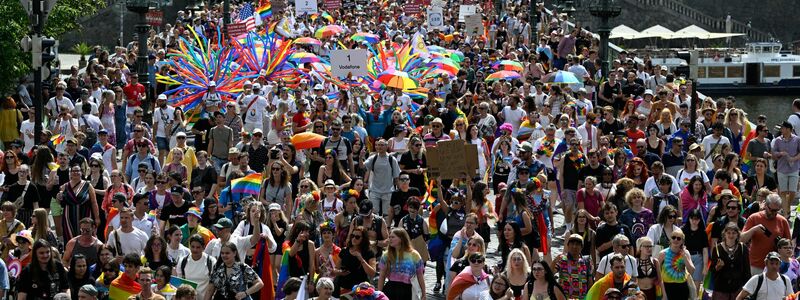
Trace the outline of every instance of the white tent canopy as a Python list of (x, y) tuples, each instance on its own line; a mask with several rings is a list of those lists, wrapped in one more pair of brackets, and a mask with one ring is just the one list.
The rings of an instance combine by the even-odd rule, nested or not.
[(628, 39), (628, 38), (639, 34), (639, 32), (625, 25), (619, 25), (611, 30), (610, 37), (611, 38), (619, 38)]
[(620, 38), (628, 40), (647, 38), (676, 39), (692, 38), (703, 39), (712, 39), (725, 38), (738, 36), (742, 36), (745, 34), (739, 33), (713, 33), (695, 25), (691, 25), (677, 31), (673, 32), (669, 29), (660, 25), (653, 26), (638, 32), (634, 29), (625, 25), (620, 25), (611, 30), (610, 38)]

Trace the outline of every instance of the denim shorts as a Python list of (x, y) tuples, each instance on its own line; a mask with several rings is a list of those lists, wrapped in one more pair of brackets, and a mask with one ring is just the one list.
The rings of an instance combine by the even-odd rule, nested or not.
[(169, 139), (165, 137), (158, 137), (156, 138), (157, 148), (159, 150), (168, 150), (170, 149), (169, 144)]

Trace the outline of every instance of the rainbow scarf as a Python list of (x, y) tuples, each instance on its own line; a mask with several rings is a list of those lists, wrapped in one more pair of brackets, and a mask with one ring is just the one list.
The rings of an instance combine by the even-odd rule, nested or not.
[(136, 280), (129, 277), (123, 273), (113, 280), (109, 289), (109, 299), (128, 299), (129, 297), (138, 293), (141, 291), (141, 286)]
[(241, 193), (253, 195), (258, 195), (261, 187), (261, 181), (262, 177), (261, 173), (254, 173), (241, 178), (236, 179), (231, 182), (231, 193)]
[[(585, 299), (604, 299), (604, 294), (607, 289), (615, 287), (614, 286), (613, 272), (605, 275), (599, 280), (592, 285), (587, 294)], [(623, 282), (625, 283), (629, 282), (631, 278), (629, 274), (625, 273), (623, 278)]]
[(271, 262), (271, 258), (267, 244), (265, 239), (261, 239), (256, 248), (253, 258), (252, 264), (262, 280), (265, 284), (264, 288), (261, 289), (259, 300), (268, 300), (275, 299), (275, 290), (272, 283), (274, 282)]

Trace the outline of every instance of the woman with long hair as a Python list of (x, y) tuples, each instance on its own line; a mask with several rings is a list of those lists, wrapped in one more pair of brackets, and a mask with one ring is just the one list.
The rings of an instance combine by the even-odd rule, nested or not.
[(695, 266), (691, 259), (691, 255), (685, 247), (685, 236), (681, 229), (677, 228), (668, 234), (669, 238), (669, 246), (667, 247), (658, 254), (658, 260), (660, 264), (660, 270), (662, 289), (666, 297), (670, 299), (690, 299), (690, 274), (695, 271)]
[(633, 180), (636, 188), (643, 189), (649, 175), (648, 168), (645, 163), (642, 159), (638, 157), (634, 157), (631, 161), (627, 166), (626, 173), (626, 177)]
[(628, 204), (629, 208), (623, 211), (620, 220), (621, 223), (625, 225), (631, 230), (632, 240), (637, 240), (647, 234), (647, 231), (655, 221), (653, 212), (649, 209), (644, 207), (645, 195), (641, 189), (635, 188), (627, 192), (625, 196), (626, 203)]
[(76, 254), (70, 261), (70, 266), (67, 275), (67, 280), (69, 284), (71, 299), (78, 299), (78, 292), (82, 286), (87, 284), (94, 285), (96, 279), (90, 274), (87, 263), (87, 258), (82, 254)]
[(777, 183), (773, 177), (767, 174), (768, 167), (768, 162), (763, 158), (758, 157), (752, 159), (754, 172), (753, 171), (753, 176), (749, 176), (746, 181), (744, 190), (742, 190), (742, 196), (748, 200), (748, 203), (755, 203), (759, 189), (766, 187), (769, 191), (776, 191), (777, 187)]
[(179, 226), (175, 225), (171, 225), (165, 232), (165, 237), (168, 241), (166, 248), (166, 252), (170, 260), (174, 262), (178, 262), (182, 258), (186, 256), (190, 255), (190, 250), (185, 246), (181, 242), (183, 235), (181, 230)]
[(491, 281), (490, 288), (483, 291), (481, 295), (482, 299), (491, 300), (510, 300), (514, 299), (513, 292), (509, 287), (509, 280), (504, 274), (498, 274), (493, 277)]
[(696, 209), (699, 210), (704, 220), (708, 217), (707, 199), (708, 195), (705, 184), (699, 175), (690, 178), (680, 194), (681, 205), (684, 210), (683, 214), (684, 218), (683, 220), (684, 223), (688, 221), (688, 212), (692, 211)]
[[(657, 218), (657, 223), (650, 226), (647, 235), (654, 243), (654, 246), (657, 252), (670, 246), (670, 239), (675, 231), (680, 229), (677, 225), (678, 214), (677, 213), (677, 209), (671, 205), (667, 205), (662, 209)], [(683, 233), (681, 233), (682, 237)]]
[(90, 217), (94, 219), (96, 223), (100, 223), (98, 205), (94, 189), (89, 182), (82, 179), (82, 170), (80, 166), (74, 165), (69, 168), (69, 181), (62, 186), (58, 199), (62, 205), (63, 209), (62, 225), (64, 242), (79, 234), (79, 220), (85, 217)]
[(706, 173), (699, 169), (699, 163), (698, 157), (693, 154), (687, 154), (684, 161), (684, 168), (679, 171), (676, 177), (681, 188), (685, 188), (689, 182), (691, 178), (698, 176), (704, 186), (705, 190), (710, 191), (711, 189), (710, 181)]
[(337, 213), (333, 220), (336, 230), (335, 234), (337, 243), (341, 245), (345, 245), (351, 222), (358, 212), (358, 201), (359, 193), (352, 189), (347, 189), (342, 191), (342, 198), (344, 201), (344, 208), (341, 212)]
[(114, 114), (115, 116), (115, 93), (111, 90), (103, 90), (101, 98), (102, 104), (98, 107), (100, 119), (101, 119), (102, 127), (107, 130), (108, 134), (108, 140), (112, 145), (116, 145), (116, 128)]
[(448, 286), (452, 286), (452, 280), (466, 268), (470, 266), (470, 262), (469, 259), (470, 255), (477, 253), (480, 254), (485, 254), (486, 246), (483, 239), (479, 237), (474, 237), (469, 239), (465, 251), (461, 257), (453, 261), (453, 263), (449, 269), (449, 274), (448, 278), (452, 278), (450, 282), (448, 282)]
[[(583, 240), (583, 244), (581, 252), (581, 256), (590, 256), (592, 261), (596, 261), (596, 249), (595, 238), (596, 232), (592, 227), (594, 217), (584, 209), (578, 209), (572, 222), (574, 226), (565, 232), (564, 237), (568, 237), (573, 234), (577, 234), (581, 236)], [(566, 248), (565, 249), (561, 252), (566, 252)], [(566, 247), (566, 244), (563, 246)]]
[(730, 140), (732, 147), (732, 151), (740, 154), (743, 141), (746, 136), (745, 130), (752, 125), (747, 119), (746, 115), (743, 110), (735, 108), (727, 110), (724, 120), (725, 128), (729, 129), (731, 133)]
[(155, 270), (154, 277), (154, 285), (153, 289), (154, 293), (162, 296), (169, 300), (173, 299), (176, 293), (176, 288), (170, 283), (172, 276), (172, 268), (165, 265)]
[(739, 227), (734, 223), (728, 223), (723, 230), (723, 239), (712, 248), (710, 260), (710, 270), (714, 272), (713, 281), (714, 290), (712, 295), (714, 299), (733, 299), (738, 295), (744, 285), (751, 277), (748, 247), (739, 241), (740, 233)]
[(130, 202), (135, 192), (133, 188), (125, 182), (122, 172), (119, 170), (113, 170), (110, 174), (111, 183), (107, 190), (100, 207), (102, 211), (109, 211), (111, 207), (112, 196), (118, 193), (123, 193)]
[[(269, 228), (274, 239), (277, 245), (283, 245), (286, 238), (289, 221), (278, 203), (273, 203), (268, 206), (268, 215), (266, 219), (266, 224)], [(280, 268), (282, 251), (281, 247), (276, 247), (275, 251), (270, 252), (272, 266), (273, 268), (273, 278), (277, 278)]]
[(281, 132), (287, 128), (291, 128), (288, 119), (287, 113), (289, 109), (287, 102), (280, 101), (278, 104), (277, 109), (271, 121), (270, 131), (267, 133), (266, 140), (267, 144), (271, 147), (280, 143), (280, 139), (278, 133)]
[(237, 252), (237, 248), (235, 244), (231, 242), (223, 242), (220, 251), (220, 258), (214, 267), (209, 279), (209, 283), (206, 290), (205, 300), (218, 299), (244, 299), (261, 290), (264, 284), (261, 279), (251, 266), (241, 261)]
[(660, 157), (661, 157), (665, 150), (665, 142), (661, 137), (659, 129), (656, 124), (652, 124), (647, 127), (647, 136), (645, 140), (646, 142), (646, 148), (648, 152), (654, 153)]
[(4, 145), (10, 145), (11, 142), (20, 138), (20, 132), (17, 125), (23, 121), (22, 112), (18, 109), (14, 98), (9, 96), (0, 100), (0, 141), (2, 141)]
[(169, 145), (170, 149), (175, 148), (177, 145), (178, 133), (185, 133), (187, 131), (186, 126), (186, 118), (183, 110), (179, 105), (174, 108), (173, 118), (173, 122), (167, 125), (166, 129), (169, 139)]
[(470, 144), (477, 146), (478, 160), (478, 171), (477, 176), (482, 179), (488, 168), (488, 164), (490, 160), (490, 148), (485, 139), (481, 138), (479, 134), (479, 130), (476, 124), (472, 124), (467, 127), (465, 140)]
[(31, 216), (30, 220), (31, 226), (29, 229), (34, 240), (44, 239), (49, 243), (58, 249), (61, 249), (62, 243), (61, 245), (60, 239), (57, 238), (56, 233), (52, 230), (48, 220), (48, 212), (42, 208), (38, 208), (33, 210), (32, 218)]
[(496, 273), (501, 273), (508, 278), (508, 285), (513, 293), (513, 299), (516, 300), (529, 299), (526, 287), (532, 278), (531, 269), (531, 261), (529, 260), (529, 256), (526, 256), (521, 249), (513, 249), (508, 255), (503, 257), (507, 262), (502, 270), (496, 270)]
[(345, 183), (350, 181), (351, 179), (345, 170), (341, 165), (340, 161), (337, 158), (336, 160), (337, 154), (336, 150), (330, 149), (326, 149), (324, 155), (325, 163), (320, 167), (318, 176), (316, 182), (318, 186), (322, 186), (326, 180), (331, 179), (338, 185), (341, 185)]
[(19, 173), (19, 167), (21, 163), (19, 159), (13, 151), (8, 150), (2, 155), (0, 155), (3, 158), (0, 162), (0, 172), (4, 177), (4, 181), (2, 185), (0, 185), (0, 191), (4, 192), (8, 191), (8, 187), (18, 181)]
[(187, 166), (183, 162), (184, 157), (184, 153), (182, 149), (178, 148), (172, 148), (169, 154), (172, 160), (165, 165), (161, 172), (168, 175), (176, 173), (180, 175), (184, 182), (186, 178), (189, 178), (189, 170)]
[(449, 300), (459, 299), (460, 300), (477, 300), (482, 299), (481, 292), (490, 288), (490, 276), (487, 272), (485, 255), (482, 253), (470, 253), (465, 259), (467, 265), (456, 276), (452, 283), (451, 287), (448, 291), (447, 298)]
[(634, 100), (632, 99), (627, 99), (623, 107), (623, 111), (619, 114), (619, 119), (623, 120), (627, 120), (629, 116), (636, 116), (636, 105)]
[(292, 185), (290, 181), (290, 175), (280, 162), (274, 161), (270, 161), (264, 171), (266, 172), (265, 178), (262, 184), (259, 199), (263, 204), (278, 203), (286, 213), (290, 212), (292, 195)]
[[(497, 268), (494, 273), (507, 269), (509, 261), (507, 260), (510, 256), (511, 253), (518, 249), (524, 256), (526, 262), (530, 262), (532, 260), (531, 255), (531, 251), (524, 241), (523, 242), (520, 226), (516, 221), (508, 221), (501, 225), (502, 231), (500, 234), (498, 247), (501, 257), (500, 263), (496, 266)], [(539, 259), (537, 254), (535, 261)]]
[(545, 298), (553, 300), (565, 300), (566, 298), (565, 294), (561, 287), (557, 282), (551, 269), (545, 262), (537, 261), (532, 264), (531, 270), (532, 272), (532, 278), (528, 284), (527, 293), (532, 298), (539, 299), (543, 299)]
[(85, 180), (89, 182), (93, 186), (95, 190), (96, 199), (103, 199), (106, 193), (106, 189), (111, 183), (110, 179), (105, 169), (105, 166), (102, 159), (94, 158), (89, 158), (89, 174), (87, 174)]
[(497, 217), (492, 202), (487, 197), (491, 192), (487, 184), (482, 181), (477, 181), (472, 188), (472, 213), (475, 213), (478, 218), (478, 222), (476, 230), (485, 242), (489, 243), (491, 238), (489, 220), (497, 221)]
[(302, 263), (290, 263), (288, 266), (289, 276), (293, 277), (310, 276), (306, 278), (315, 278), (316, 264), (316, 247), (314, 242), (311, 237), (311, 232), (316, 229), (311, 227), (308, 222), (304, 220), (299, 220), (292, 227), (288, 238), (284, 243), (282, 249), (284, 249), (284, 255), (288, 255), (290, 261)]
[(409, 139), (407, 136), (408, 132), (407, 127), (403, 124), (399, 124), (393, 128), (393, 135), (388, 140), (388, 147), (389, 147), (387, 151), (398, 158), (404, 153), (409, 150)]
[(681, 227), (686, 237), (685, 242), (686, 248), (690, 253), (693, 264), (696, 268), (691, 274), (693, 280), (697, 290), (701, 289), (704, 278), (708, 270), (707, 268), (709, 260), (708, 254), (709, 244), (709, 240), (705, 230), (706, 228), (703, 217), (699, 208), (689, 211), (688, 222)]
[(493, 189), (496, 195), (499, 191), (498, 185), (507, 181), (512, 167), (512, 163), (515, 159), (515, 155), (512, 151), (511, 144), (508, 140), (500, 140), (496, 151), (493, 155), (492, 164), (492, 171), (491, 169)]
[(659, 283), (660, 275), (659, 263), (653, 255), (653, 249), (654, 245), (652, 240), (647, 237), (642, 237), (636, 240), (636, 251), (637, 273), (638, 271), (637, 282), (639, 288), (645, 295), (645, 299), (650, 300), (657, 300), (657, 289), (661, 288)]
[(174, 267), (176, 263), (169, 258), (167, 247), (167, 242), (162, 236), (153, 235), (147, 240), (142, 259), (144, 266), (149, 267), (154, 270), (158, 269), (162, 266)]
[(724, 156), (723, 164), (721, 169), (727, 171), (731, 178), (730, 181), (735, 187), (741, 191), (745, 191), (745, 177), (740, 168), (740, 158), (738, 154), (734, 153), (729, 153)]
[(331, 221), (327, 221), (320, 225), (320, 228), (322, 244), (316, 249), (315, 254), (316, 263), (315, 264), (317, 268), (316, 272), (320, 277), (335, 278), (333, 271), (333, 269), (335, 262), (334, 258), (338, 259), (341, 248), (334, 243), (336, 229)]
[[(32, 260), (30, 265), (22, 270), (19, 276), (17, 299), (53, 299), (56, 294), (66, 292), (69, 288), (67, 278), (66, 270), (60, 261), (54, 257), (51, 250), (51, 246), (47, 241), (39, 239), (34, 242), (32, 250)], [(64, 279), (57, 282), (53, 282), (52, 278), (56, 277)]]
[(30, 221), (33, 210), (39, 207), (39, 201), (42, 196), (39, 191), (38, 186), (29, 181), (30, 168), (26, 165), (21, 165), (19, 168), (17, 181), (7, 187), (7, 189), (2, 195), (2, 200), (11, 202), (17, 209), (15, 218), (23, 223), (26, 227), (30, 225)]
[(361, 282), (369, 281), (377, 273), (375, 253), (370, 248), (367, 236), (367, 230), (361, 226), (357, 226), (352, 229), (349, 236), (344, 243), (346, 246), (339, 254), (339, 259), (336, 263), (333, 273), (337, 275), (337, 280), (335, 281), (334, 296), (337, 297), (352, 293), (351, 287)]
[(201, 217), (201, 226), (208, 228), (212, 228), (213, 225), (217, 223), (218, 220), (224, 217), (224, 213), (220, 212), (219, 205), (217, 200), (213, 198), (205, 198), (203, 201), (203, 206), (204, 208)]
[[(664, 137), (668, 137), (677, 131), (676, 125), (675, 125), (672, 112), (668, 108), (664, 108), (659, 112), (659, 116), (654, 125), (658, 131), (658, 135)], [(650, 127), (648, 125), (648, 133)], [(663, 147), (662, 152), (663, 154)]]
[[(377, 290), (383, 291), (389, 299), (412, 299), (412, 290), (411, 279), (416, 275), (419, 285), (420, 291), (426, 291), (425, 285), (424, 274), (425, 262), (421, 260), (420, 255), (411, 246), (411, 242), (407, 233), (403, 228), (394, 228), (389, 235), (387, 249), (381, 257), (379, 265), (380, 273), (379, 279), (377, 283)], [(419, 300), (426, 300), (426, 293), (421, 293)]]
[[(352, 148), (354, 167), (354, 172), (357, 177), (359, 176), (362, 177), (365, 175), (366, 169), (364, 163), (367, 157), (369, 157), (369, 153), (365, 146), (365, 145), (361, 138), (355, 138), (353, 142)], [(409, 139), (409, 143), (413, 143), (412, 142), (413, 137)], [(412, 144), (409, 144), (409, 150), (412, 150), (411, 147)]]

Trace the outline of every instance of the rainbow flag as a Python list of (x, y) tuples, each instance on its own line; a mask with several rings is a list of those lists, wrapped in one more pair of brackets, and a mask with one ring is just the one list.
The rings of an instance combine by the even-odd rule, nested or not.
[(745, 125), (744, 133), (745, 139), (740, 153), (740, 157), (742, 158), (741, 172), (747, 174), (749, 169), (753, 167), (753, 163), (750, 158), (750, 156), (747, 151), (748, 146), (749, 142), (757, 136), (757, 131), (752, 127), (752, 123), (748, 122)]
[(50, 140), (54, 146), (56, 146), (64, 142), (66, 137), (64, 135), (60, 134), (55, 134), (57, 135), (52, 136)]
[(272, 15), (271, 2), (269, 0), (261, 1), (261, 2), (256, 10), (256, 13), (259, 14), (259, 15), (262, 20), (266, 20), (266, 19), (271, 17)]
[(260, 190), (262, 177), (261, 173), (254, 173), (241, 178), (236, 179), (231, 182), (231, 193), (243, 193), (253, 195), (258, 195)]
[(261, 239), (261, 240), (256, 247), (255, 253), (253, 257), (252, 265), (257, 272), (264, 283), (264, 288), (261, 288), (259, 300), (268, 300), (275, 299), (275, 291), (273, 283), (274, 282), (273, 275), (269, 250), (265, 239)]
[(113, 280), (109, 289), (109, 299), (128, 299), (131, 295), (135, 295), (141, 291), (141, 287), (139, 283), (134, 279), (130, 278), (124, 274), (120, 274), (117, 278)]
[(285, 241), (282, 246), (282, 254), (281, 265), (278, 276), (277, 292), (276, 290), (277, 297), (274, 299), (281, 299), (285, 298), (285, 294), (281, 291), (283, 286), (290, 277), (289, 272), (289, 262), (290, 258), (289, 253), (291, 246), (288, 241)]

